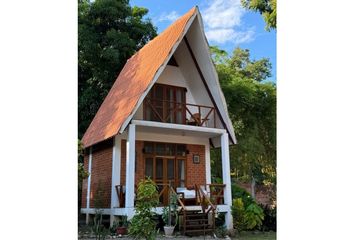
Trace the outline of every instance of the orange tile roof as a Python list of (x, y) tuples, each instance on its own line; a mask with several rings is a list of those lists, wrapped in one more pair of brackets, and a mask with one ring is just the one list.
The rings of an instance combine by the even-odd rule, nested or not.
[(177, 20), (164, 31), (152, 40), (142, 48), (128, 60), (112, 87), (85, 133), (81, 141), (85, 147), (88, 147), (117, 135), (124, 122), (131, 114), (143, 93), (147, 90), (156, 73), (167, 59), (173, 47), (182, 36), (188, 21), (196, 12), (198, 8), (194, 7)]

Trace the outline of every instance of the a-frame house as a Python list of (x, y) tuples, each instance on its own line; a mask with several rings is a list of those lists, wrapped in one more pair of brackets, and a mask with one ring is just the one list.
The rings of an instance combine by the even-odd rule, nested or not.
[[(111, 223), (115, 216), (126, 215), (131, 218), (134, 214), (135, 187), (140, 180), (149, 177), (155, 181), (159, 188), (161, 205), (166, 204), (167, 194), (166, 188), (170, 187), (180, 195), (180, 211), (191, 209), (215, 209), (226, 214), (225, 224), (229, 230), (233, 227), (230, 207), (232, 203), (229, 155), (229, 144), (237, 144), (233, 127), (228, 115), (226, 103), (219, 84), (217, 73), (211, 58), (208, 44), (204, 32), (202, 20), (198, 7), (194, 7), (141, 49), (128, 60), (101, 106), (82, 139), (86, 152), (83, 165), (91, 175), (83, 182), (82, 207), (81, 212), (87, 215), (87, 222), (90, 214), (94, 214), (94, 199), (99, 182), (103, 188), (104, 209), (103, 213), (111, 216)], [(211, 179), (210, 158), (210, 149), (221, 147), (222, 159), (218, 164), (222, 165), (223, 184), (214, 184)], [(161, 206), (155, 210), (161, 212)], [(208, 202), (207, 206), (200, 205)]]

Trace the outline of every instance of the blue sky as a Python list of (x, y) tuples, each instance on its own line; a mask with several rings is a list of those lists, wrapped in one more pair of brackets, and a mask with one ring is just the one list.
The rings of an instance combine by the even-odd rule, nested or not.
[(241, 7), (240, 0), (174, 0), (131, 0), (129, 4), (144, 7), (150, 10), (147, 17), (152, 18), (152, 21), (157, 28), (159, 33), (167, 27), (180, 16), (184, 14), (197, 4), (201, 12), (208, 41), (210, 45), (216, 45), (230, 53), (237, 46), (244, 48), (250, 49), (251, 55), (251, 59), (258, 59), (264, 57), (269, 58), (272, 64), (272, 75), (268, 80), (276, 82), (276, 31), (273, 30), (270, 32), (265, 31), (265, 24), (260, 14), (251, 12), (246, 10)]

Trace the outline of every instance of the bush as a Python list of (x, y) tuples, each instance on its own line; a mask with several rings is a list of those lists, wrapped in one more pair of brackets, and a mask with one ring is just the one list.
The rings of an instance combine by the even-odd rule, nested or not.
[(231, 208), (234, 224), (237, 231), (240, 232), (246, 230), (245, 212), (245, 208), (243, 203), (242, 198), (237, 198), (233, 200), (233, 203)]
[(262, 208), (264, 213), (264, 219), (262, 225), (262, 230), (265, 231), (276, 231), (276, 207), (272, 207), (265, 205), (261, 205)]
[(242, 198), (242, 202), (243, 202), (245, 206), (249, 206), (248, 205), (255, 202), (250, 193), (248, 192), (244, 189), (240, 187), (236, 184), (233, 183), (231, 186), (232, 188), (232, 197), (233, 199)]
[(262, 222), (264, 219), (264, 214), (262, 208), (256, 203), (252, 203), (246, 207), (245, 216), (247, 227), (248, 230), (251, 230), (257, 227), (259, 228), (262, 224)]
[(136, 209), (136, 213), (132, 219), (131, 224), (128, 229), (129, 235), (133, 236), (136, 239), (142, 238), (149, 239), (155, 239), (156, 235), (156, 223), (153, 219), (155, 218), (155, 214), (151, 209), (157, 207), (159, 203), (157, 188), (156, 184), (152, 180), (148, 179), (146, 180), (142, 180), (138, 185), (137, 194)]
[(231, 209), (232, 210), (232, 214), (237, 231), (240, 232), (246, 230), (252, 230), (256, 228), (261, 226), (264, 218), (264, 214), (262, 208), (255, 202), (254, 201), (247, 205), (243, 202), (242, 198), (237, 198), (233, 200), (233, 205)]

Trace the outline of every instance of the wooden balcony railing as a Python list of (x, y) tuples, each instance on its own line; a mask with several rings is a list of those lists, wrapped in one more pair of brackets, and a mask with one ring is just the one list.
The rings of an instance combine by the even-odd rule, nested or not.
[[(166, 195), (166, 199), (171, 191), (175, 193), (179, 196), (178, 199), (179, 206), (184, 209), (186, 204), (189, 205), (198, 205), (202, 203), (207, 203), (208, 206), (212, 206), (213, 209), (215, 206), (220, 204), (224, 204), (224, 194), (225, 184), (215, 184), (217, 183), (208, 184), (204, 187), (196, 185), (194, 186), (195, 194), (195, 199), (184, 199), (184, 193), (176, 193), (172, 186), (168, 184), (159, 183), (157, 184), (159, 193), (159, 197), (161, 206), (163, 206), (166, 204), (164, 200), (164, 195)], [(118, 199), (118, 208), (125, 208), (125, 185), (117, 185), (115, 186)], [(187, 203), (186, 200), (190, 200)], [(136, 188), (135, 191), (136, 194)]]
[[(170, 101), (147, 98), (144, 101), (144, 120), (153, 120), (168, 123), (173, 123), (200, 126), (215, 128), (216, 126), (216, 119), (215, 108), (213, 107), (202, 105)], [(151, 109), (152, 119), (150, 119), (149, 114), (146, 112)]]

